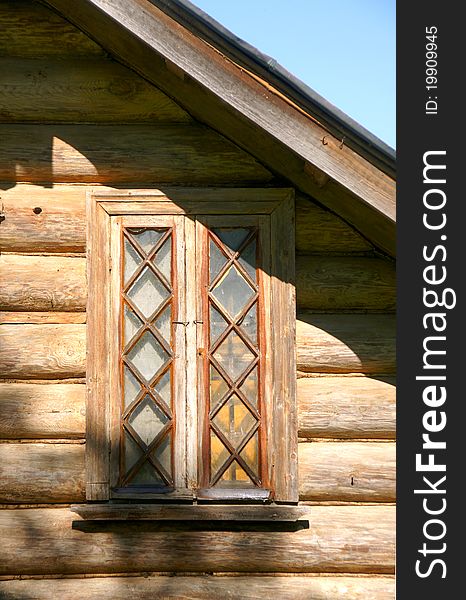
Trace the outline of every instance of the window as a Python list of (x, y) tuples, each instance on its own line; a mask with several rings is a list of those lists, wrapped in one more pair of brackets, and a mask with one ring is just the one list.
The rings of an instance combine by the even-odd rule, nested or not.
[(225, 501), (297, 502), (296, 464), (295, 366), (294, 244), (294, 204), (291, 190), (174, 189), (162, 191), (88, 194), (88, 270), (89, 292), (88, 315), (87, 493), (87, 500), (138, 499), (173, 502), (182, 499), (221, 503)]

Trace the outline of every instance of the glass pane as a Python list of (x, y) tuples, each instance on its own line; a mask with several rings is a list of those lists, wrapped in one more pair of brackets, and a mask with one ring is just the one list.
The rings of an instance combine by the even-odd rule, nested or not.
[(243, 384), (239, 388), (253, 406), (257, 409), (258, 403), (258, 386), (257, 371), (257, 367), (255, 367), (252, 372), (248, 375)]
[(130, 289), (127, 296), (133, 301), (135, 305), (141, 312), (145, 318), (149, 318), (169, 295), (169, 293), (165, 287), (161, 282), (149, 268), (146, 266)]
[(236, 461), (234, 461), (228, 468), (222, 476), (216, 485), (221, 488), (233, 488), (250, 487), (254, 487), (254, 484), (246, 473), (239, 465)]
[(168, 355), (150, 332), (146, 331), (127, 355), (128, 360), (132, 363), (148, 383), (160, 368), (166, 362)]
[(127, 474), (141, 456), (142, 456), (143, 452), (130, 435), (125, 431), (125, 472)]
[(225, 381), (219, 374), (215, 368), (211, 364), (210, 369), (210, 379), (211, 401), (211, 411), (215, 408), (220, 400), (224, 397), (229, 388)]
[(171, 235), (164, 243), (161, 249), (157, 252), (156, 256), (153, 261), (162, 274), (166, 277), (167, 281), (171, 282)]
[(162, 441), (153, 451), (150, 456), (154, 457), (158, 461), (168, 474), (171, 474), (172, 470), (171, 462), (171, 432), (165, 436)]
[(247, 443), (245, 447), (240, 454), (242, 458), (246, 463), (253, 473), (257, 476), (258, 474), (258, 435), (259, 434), (255, 433), (251, 440)]
[(141, 385), (136, 378), (129, 369), (125, 365), (124, 370), (124, 406), (126, 410), (131, 403), (135, 400), (141, 389)]
[(144, 443), (148, 446), (160, 432), (169, 419), (165, 414), (151, 399), (147, 394), (133, 411), (128, 421)]
[(210, 342), (212, 346), (224, 331), (227, 327), (227, 323), (220, 313), (216, 310), (212, 304), (210, 306)]
[(155, 321), (155, 325), (158, 330), (162, 335), (165, 340), (168, 344), (171, 344), (171, 304), (169, 304), (163, 311)]
[(231, 266), (226, 273), (215, 287), (212, 292), (217, 301), (224, 307), (233, 318), (236, 318), (246, 303), (253, 297), (254, 293), (250, 286), (239, 273), (235, 266)]
[(148, 485), (165, 486), (165, 483), (157, 473), (150, 463), (146, 461), (131, 481), (131, 485)]
[(220, 410), (212, 421), (225, 436), (234, 448), (238, 447), (257, 422), (257, 420), (240, 400), (235, 393)]
[(141, 230), (136, 233), (130, 229), (128, 231), (132, 237), (136, 240), (142, 248), (146, 254), (150, 253), (161, 238), (166, 230), (145, 229)]
[(137, 267), (141, 264), (142, 258), (129, 242), (126, 238), (124, 244), (125, 251), (124, 252), (124, 278), (125, 284), (127, 283), (135, 271)]
[(238, 335), (232, 330), (213, 355), (229, 376), (235, 380), (244, 372), (247, 366), (251, 363), (254, 358), (254, 356)]
[(241, 324), (241, 329), (245, 331), (251, 341), (257, 346), (257, 304), (254, 304), (245, 316)]
[(230, 455), (230, 453), (224, 445), (211, 429), (211, 473), (213, 478), (218, 471), (222, 466)]
[(239, 258), (239, 262), (249, 275), (251, 277), (252, 281), (256, 281), (256, 238), (253, 241), (249, 243)]
[(249, 234), (251, 229), (241, 228), (217, 228), (212, 230), (231, 251), (236, 252)]
[(210, 282), (212, 282), (220, 271), (224, 266), (226, 264), (227, 260), (224, 254), (220, 250), (215, 242), (211, 238), (210, 243)]
[(154, 388), (158, 393), (167, 406), (167, 407), (171, 407), (171, 369), (170, 369), (164, 373), (164, 374), (155, 385)]
[(129, 307), (125, 303), (124, 310), (124, 345), (125, 347), (128, 343), (140, 329), (144, 325), (141, 321)]

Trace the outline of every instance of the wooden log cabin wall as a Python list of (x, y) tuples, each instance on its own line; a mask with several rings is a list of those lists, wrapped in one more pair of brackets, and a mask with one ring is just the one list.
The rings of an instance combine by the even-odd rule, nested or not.
[(296, 193), (297, 388), (299, 412), (299, 502), (309, 508), (309, 524), (138, 523), (76, 524), (68, 505), (84, 501), (86, 325), (86, 191), (92, 188), (149, 188), (156, 185), (252, 187), (289, 186), (255, 158), (213, 130), (200, 123), (155, 86), (115, 60), (76, 27), (42, 4), (31, 0), (0, 0), (0, 203), (3, 215), (0, 225), (1, 331), (0, 362), (0, 598), (126, 598), (130, 593), (139, 598), (266, 598), (273, 594), (286, 598), (387, 600), (394, 597), (395, 443), (395, 341), (394, 336), (395, 264), (342, 219), (301, 192)]

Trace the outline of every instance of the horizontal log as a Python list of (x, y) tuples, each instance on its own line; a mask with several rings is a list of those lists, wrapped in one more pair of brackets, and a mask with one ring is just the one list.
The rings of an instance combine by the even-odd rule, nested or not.
[(319, 442), (299, 444), (299, 465), (300, 499), (316, 501), (359, 501), (392, 502), (396, 500), (396, 458), (395, 443), (357, 442)]
[(57, 186), (48, 188), (34, 185), (20, 184), (8, 189), (0, 190), (0, 199), (3, 206), (4, 219), (0, 227), (0, 247), (3, 252), (84, 252), (86, 248), (86, 225), (85, 212), (86, 186)]
[[(299, 464), (300, 500), (371, 501), (393, 502), (395, 496), (395, 443), (355, 442), (323, 442), (299, 445)], [(0, 444), (0, 463), (3, 467), (3, 476), (0, 481), (0, 502), (12, 503), (81, 502), (84, 498), (84, 446), (79, 444), (43, 444), (39, 443), (17, 444)]]
[(67, 508), (0, 510), (0, 575), (11, 574), (100, 573), (168, 571), (199, 572), (293, 572), (394, 573), (395, 506), (312, 506), (309, 513), (309, 528), (302, 524), (241, 524), (231, 525), (195, 522), (189, 525), (183, 522), (162, 524), (157, 522), (93, 523), (75, 521), (75, 515)]
[(296, 199), (296, 249), (298, 253), (305, 254), (316, 252), (363, 252), (372, 250), (372, 245), (354, 229), (335, 214), (319, 206), (309, 197), (299, 195)]
[(82, 438), (85, 434), (85, 385), (79, 384), (40, 384), (0, 383), (0, 412), (2, 416), (0, 420), (0, 439), (46, 438)]
[(352, 314), (334, 315), (318, 315), (300, 311), (297, 317), (297, 366), (299, 371), (326, 373), (364, 373), (391, 374), (395, 372), (396, 364), (396, 328), (395, 317), (391, 315), (358, 315)]
[(221, 183), (254, 182), (270, 182), (273, 176), (251, 156), (212, 130), (200, 125), (171, 125), (159, 124), (123, 125), (11, 125), (1, 124), (0, 129), (0, 181), (98, 183), (132, 183), (144, 181), (148, 183), (201, 184), (213, 185)]
[(0, 310), (9, 311), (84, 311), (86, 306), (87, 291), (86, 280), (86, 262), (85, 258), (2, 255), (0, 259)]
[(394, 378), (376, 379), (367, 377), (329, 376), (327, 377), (311, 377), (298, 379), (297, 391), (298, 403), (299, 435), (303, 437), (358, 438), (381, 438), (394, 439), (396, 434), (396, 391)]
[(0, 501), (5, 503), (60, 502), (71, 502), (77, 499), (85, 500), (84, 446), (77, 444), (22, 444), (2, 443), (0, 447)]
[(54, 56), (58, 58), (87, 56), (94, 57), (101, 57), (106, 55), (102, 48), (69, 22), (38, 2), (31, 0), (1, 0), (0, 5), (0, 52), (0, 56), (23, 57), (43, 57)]
[[(391, 264), (384, 261), (366, 258), (330, 257), (299, 257), (297, 263), (297, 300), (300, 307), (324, 310), (334, 310), (356, 308), (389, 310), (394, 307), (395, 287), (391, 287), (392, 269)], [(86, 258), (27, 256), (3, 256), (0, 260), (0, 280), (4, 286), (0, 290), (0, 310), (25, 311), (84, 311), (86, 306)], [(380, 281), (386, 276), (385, 281)], [(378, 277), (382, 273), (383, 277)]]
[(134, 597), (140, 600), (151, 600), (155, 598), (193, 600), (217, 600), (222, 597), (231, 600), (254, 600), (279, 596), (281, 600), (392, 600), (395, 596), (395, 581), (393, 576), (276, 576), (247, 576), (222, 577), (201, 575), (169, 577), (164, 576), (146, 577), (107, 577), (76, 579), (13, 580), (0, 582), (0, 590), (8, 600), (23, 600), (28, 597), (43, 600), (51, 598), (59, 598), (63, 600), (80, 600), (84, 598), (98, 598), (102, 600), (125, 600), (129, 597)]
[(80, 377), (85, 377), (85, 334), (86, 326), (79, 324), (70, 325), (0, 325), (0, 379), (58, 379)]
[(296, 263), (296, 284), (297, 306), (302, 309), (314, 309), (334, 311), (347, 309), (374, 310), (388, 312), (393, 311), (396, 305), (396, 282), (393, 262), (383, 259), (364, 257), (344, 257), (298, 256)]
[(0, 122), (139, 122), (143, 121), (158, 122), (192, 122), (192, 118), (165, 94), (129, 69), (111, 59), (71, 60), (0, 58), (0, 70), (2, 77), (0, 87)]
[(73, 324), (85, 324), (87, 319), (85, 312), (61, 312), (57, 311), (51, 312), (10, 312), (0, 311), (0, 324)]
[[(298, 401), (299, 435), (303, 437), (328, 438), (380, 438), (395, 439), (395, 388), (393, 379), (378, 380), (366, 377), (334, 377), (298, 378)], [(0, 409), (2, 416), (0, 423), (0, 439), (84, 437), (85, 386), (78, 384), (0, 384)]]

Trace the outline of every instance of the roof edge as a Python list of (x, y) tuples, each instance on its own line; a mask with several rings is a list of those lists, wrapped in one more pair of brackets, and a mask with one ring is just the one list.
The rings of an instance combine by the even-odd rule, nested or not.
[(183, 26), (215, 47), (235, 62), (248, 69), (258, 76), (264, 78), (304, 110), (320, 121), (329, 131), (339, 139), (344, 140), (345, 144), (392, 178), (396, 179), (396, 151), (288, 71), (273, 58), (263, 53), (247, 42), (237, 36), (188, 0), (148, 0)]

